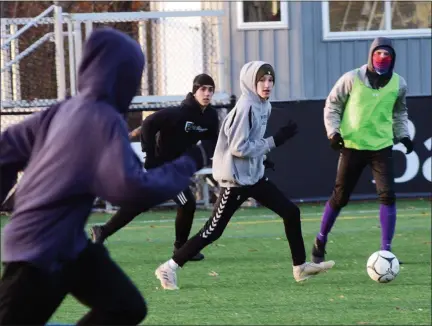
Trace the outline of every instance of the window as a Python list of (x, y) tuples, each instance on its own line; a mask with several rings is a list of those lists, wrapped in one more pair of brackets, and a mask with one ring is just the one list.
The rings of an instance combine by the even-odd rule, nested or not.
[(237, 21), (239, 29), (265, 29), (288, 28), (288, 6), (287, 1), (237, 1)]
[(323, 35), (325, 40), (360, 39), (371, 39), (379, 36), (398, 37), (431, 37), (431, 2), (417, 1), (323, 1), (322, 5)]

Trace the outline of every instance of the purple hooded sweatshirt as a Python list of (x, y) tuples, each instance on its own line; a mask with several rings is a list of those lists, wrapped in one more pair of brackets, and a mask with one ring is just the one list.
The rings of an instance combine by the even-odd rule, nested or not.
[(146, 209), (170, 199), (190, 184), (190, 177), (201, 167), (189, 154), (148, 172), (143, 171), (142, 165), (130, 146), (127, 127), (123, 118), (138, 88), (144, 66), (144, 56), (138, 44), (128, 36), (111, 28), (104, 28), (93, 32), (86, 43), (78, 76), (79, 94), (41, 113), (35, 114), (21, 123), (7, 129), (0, 137), (0, 171), (2, 180), (0, 194), (3, 199), (15, 182), (18, 171), (25, 168), (23, 176), (18, 185), (15, 195), (15, 207), (9, 222), (4, 228), (2, 238), (2, 262), (27, 261), (47, 271), (57, 270), (66, 262), (75, 259), (88, 243), (85, 227), (96, 195), (118, 206), (135, 205)]

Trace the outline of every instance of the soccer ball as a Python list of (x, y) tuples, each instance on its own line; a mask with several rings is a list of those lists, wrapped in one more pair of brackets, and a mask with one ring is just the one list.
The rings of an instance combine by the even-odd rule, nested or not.
[(396, 278), (399, 273), (400, 269), (399, 262), (396, 256), (392, 253), (384, 250), (379, 250), (381, 251), (374, 252), (369, 258), (367, 262), (367, 272), (370, 278), (375, 281), (381, 283), (386, 283), (390, 282)]

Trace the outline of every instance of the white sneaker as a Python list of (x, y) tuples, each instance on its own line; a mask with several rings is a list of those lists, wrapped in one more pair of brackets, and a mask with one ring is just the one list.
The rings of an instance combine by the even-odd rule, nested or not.
[(326, 261), (318, 264), (310, 262), (305, 262), (304, 264), (297, 266), (293, 266), (293, 274), (296, 281), (299, 282), (303, 281), (307, 279), (320, 273), (325, 272), (330, 269), (335, 265), (335, 261)]
[(178, 290), (177, 281), (176, 271), (169, 266), (168, 267), (168, 263), (164, 263), (157, 268), (155, 272), (156, 277), (160, 280), (161, 284), (162, 287), (167, 290)]

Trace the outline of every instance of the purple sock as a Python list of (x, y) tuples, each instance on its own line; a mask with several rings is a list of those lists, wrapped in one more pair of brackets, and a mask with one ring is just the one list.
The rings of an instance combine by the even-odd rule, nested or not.
[(386, 205), (380, 204), (380, 212), (381, 234), (381, 250), (391, 251), (391, 245), (395, 230), (396, 218), (396, 208), (395, 204), (391, 205)]
[(318, 239), (322, 242), (326, 243), (327, 241), (327, 236), (328, 234), (331, 230), (333, 226), (336, 219), (340, 212), (340, 210), (336, 210), (331, 207), (328, 201), (325, 206), (324, 215), (323, 213), (321, 224), (320, 232), (317, 236)]

